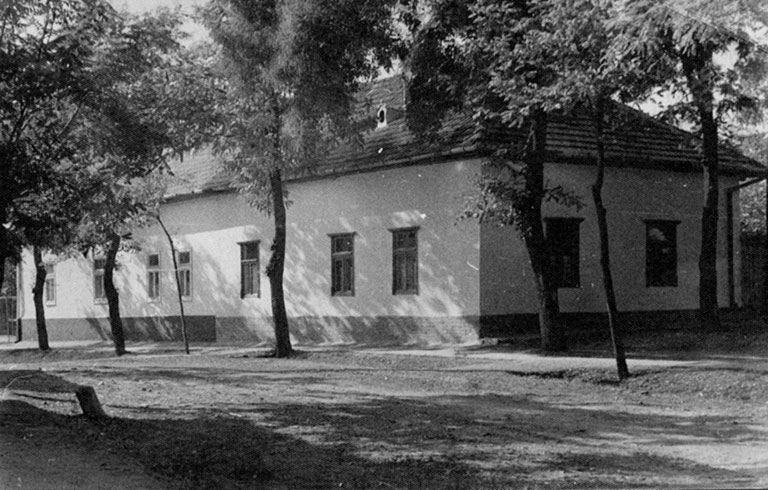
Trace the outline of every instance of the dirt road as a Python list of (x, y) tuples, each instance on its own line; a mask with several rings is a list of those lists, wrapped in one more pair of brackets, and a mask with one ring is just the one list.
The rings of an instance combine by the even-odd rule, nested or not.
[[(38, 368), (70, 382), (94, 386), (112, 420), (100, 427), (72, 415), (78, 408), (66, 395), (42, 395), (31, 390), (14, 390), (15, 397), (46, 411), (25, 422), (40, 433), (43, 447), (60, 449), (19, 464), (45, 475), (46, 460), (56, 454), (78, 455), (68, 442), (87, 448), (83, 461), (99, 461), (107, 473), (142, 478), (137, 485), (188, 488), (309, 488), (552, 488), (573, 485), (593, 487), (684, 486), (764, 487), (768, 485), (768, 376), (763, 359), (629, 360), (634, 377), (620, 385), (614, 382), (611, 359), (545, 357), (474, 350), (394, 351), (312, 351), (290, 360), (263, 359), (252, 349), (198, 348), (188, 357), (164, 346), (138, 346), (134, 354), (118, 359), (103, 356), (98, 348), (48, 356), (22, 352), (0, 351), (5, 372)], [(24, 439), (3, 437), (0, 448), (4, 453), (8, 444), (28, 444)], [(71, 439), (63, 442), (49, 427), (65, 430)], [(34, 419), (54, 418), (40, 425), (49, 429), (35, 429)], [(67, 467), (78, 468), (77, 461), (67, 461)]]

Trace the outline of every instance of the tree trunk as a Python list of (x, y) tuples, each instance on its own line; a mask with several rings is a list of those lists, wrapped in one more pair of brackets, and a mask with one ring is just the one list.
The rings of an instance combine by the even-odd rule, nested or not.
[(271, 248), (271, 256), (266, 271), (270, 283), (275, 339), (276, 344), (274, 353), (276, 357), (289, 357), (293, 351), (291, 343), (288, 320), (285, 305), (283, 283), (286, 243), (286, 211), (284, 199), (282, 176), (281, 170), (275, 166), (270, 173), (270, 188), (273, 205), (272, 209), (275, 225), (275, 236)]
[(765, 218), (765, 234), (763, 238), (763, 273), (762, 306), (761, 310), (764, 317), (768, 317), (768, 179), (764, 180), (765, 190), (764, 202)]
[(605, 153), (603, 121), (605, 110), (605, 102), (602, 96), (598, 96), (595, 102), (594, 115), (597, 156), (597, 174), (592, 190), (598, 227), (600, 247), (600, 262), (604, 289), (606, 300), (607, 316), (619, 381), (626, 379), (629, 375), (620, 322), (618, 320), (618, 312), (610, 262), (609, 232), (607, 218), (607, 213), (602, 200), (602, 193), (605, 171)]
[(50, 349), (45, 318), (45, 310), (43, 297), (46, 275), (47, 274), (45, 264), (43, 263), (41, 249), (35, 245), (33, 248), (33, 258), (36, 271), (35, 282), (33, 289), (33, 300), (35, 308), (38, 343), (40, 350), (45, 351)]
[(168, 240), (171, 252), (175, 280), (178, 300), (180, 311), (180, 318), (182, 337), (186, 354), (190, 354), (189, 343), (187, 333), (183, 301), (178, 265), (176, 250), (173, 240), (170, 234), (159, 215), (156, 218)]
[(685, 56), (681, 58), (689, 90), (700, 119), (701, 131), (703, 178), (705, 196), (701, 222), (701, 245), (699, 261), (700, 284), (699, 289), (699, 303), (701, 328), (711, 330), (720, 327), (717, 292), (717, 254), (719, 202), (718, 128), (714, 115), (713, 93), (707, 69), (712, 63), (712, 54), (700, 46), (697, 55)]
[(115, 348), (116, 355), (119, 356), (126, 354), (124, 331), (119, 309), (119, 294), (114, 285), (114, 273), (116, 262), (116, 256), (119, 249), (121, 238), (118, 234), (114, 233), (110, 237), (109, 245), (107, 251), (104, 272), (104, 288), (108, 306), (111, 331)]
[(551, 273), (549, 246), (545, 236), (541, 210), (541, 206), (544, 194), (544, 166), (546, 155), (547, 114), (539, 110), (532, 118), (531, 125), (524, 157), (525, 164), (525, 203), (520, 211), (524, 229), (522, 233), (533, 271), (539, 307), (539, 322), (542, 350), (550, 352), (564, 351), (567, 347), (559, 310), (558, 292)]

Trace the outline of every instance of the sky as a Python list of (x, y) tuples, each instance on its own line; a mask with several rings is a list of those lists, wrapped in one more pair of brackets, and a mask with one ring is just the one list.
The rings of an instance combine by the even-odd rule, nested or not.
[(206, 0), (109, 0), (113, 7), (119, 10), (126, 10), (133, 13), (143, 13), (154, 9), (158, 7), (166, 7), (171, 8), (180, 7), (185, 11), (191, 11), (194, 6), (203, 4)]
[[(108, 0), (111, 5), (116, 9), (120, 11), (127, 11), (131, 13), (138, 14), (146, 13), (161, 7), (173, 9), (180, 8), (183, 13), (193, 13), (195, 7), (203, 5), (208, 0)], [(182, 24), (181, 29), (191, 36), (185, 43), (193, 43), (210, 40), (206, 30), (202, 25), (190, 21)]]

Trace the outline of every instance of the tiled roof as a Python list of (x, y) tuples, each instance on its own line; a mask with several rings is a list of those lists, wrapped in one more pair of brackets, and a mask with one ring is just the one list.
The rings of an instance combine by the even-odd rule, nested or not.
[[(456, 115), (448, 119), (439, 132), (437, 143), (429, 144), (419, 140), (407, 129), (404, 115), (405, 91), (400, 76), (371, 83), (363, 93), (370, 102), (372, 112), (383, 105), (387, 107), (387, 124), (364, 135), (361, 144), (342, 145), (316, 164), (289, 176), (289, 180), (300, 180), (362, 172), (391, 167), (444, 161), (483, 155), (482, 148), (474, 143), (472, 119), (465, 115)], [(606, 139), (606, 155), (609, 165), (680, 171), (701, 171), (700, 155), (694, 146), (696, 142), (690, 134), (662, 123), (638, 111), (621, 107), (632, 123), (631, 128), (608, 131)], [(585, 116), (551, 117), (548, 126), (548, 156), (551, 161), (580, 164), (594, 164), (595, 146), (591, 121)], [(230, 181), (219, 160), (208, 150), (201, 150), (172, 165), (176, 177), (168, 192), (169, 196), (191, 195), (202, 192), (224, 191), (230, 188)], [(722, 173), (753, 175), (764, 173), (766, 168), (729, 147), (721, 146), (720, 161)], [(508, 138), (522, 143), (523, 131), (498, 132), (493, 138)]]
[(210, 148), (205, 148), (191, 153), (185, 154), (183, 159), (174, 161), (170, 164), (172, 175), (168, 180), (168, 186), (166, 192), (167, 197), (187, 196), (206, 192), (225, 191), (231, 188), (231, 177), (226, 171), (220, 158), (213, 154)]

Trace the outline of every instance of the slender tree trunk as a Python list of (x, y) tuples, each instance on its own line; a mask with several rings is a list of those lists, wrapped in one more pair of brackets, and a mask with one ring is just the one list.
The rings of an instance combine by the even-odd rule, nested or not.
[(33, 288), (33, 300), (35, 308), (38, 343), (40, 350), (45, 351), (50, 349), (45, 318), (45, 311), (43, 295), (46, 276), (46, 268), (42, 258), (42, 253), (39, 247), (33, 246), (33, 257), (36, 273), (35, 280), (35, 284)]
[(686, 77), (689, 90), (700, 119), (702, 146), (703, 179), (705, 196), (701, 222), (701, 250), (699, 260), (700, 285), (699, 290), (699, 303), (701, 327), (705, 329), (716, 329), (720, 327), (717, 292), (717, 254), (719, 202), (718, 126), (714, 116), (714, 99), (707, 68), (712, 63), (712, 54), (701, 47), (697, 55), (682, 57), (682, 64)]
[(114, 232), (110, 237), (109, 245), (107, 249), (104, 272), (104, 288), (108, 306), (111, 331), (115, 348), (116, 355), (119, 356), (126, 354), (124, 331), (119, 309), (119, 294), (114, 284), (114, 273), (116, 262), (116, 257), (120, 247), (121, 237)]
[(273, 125), (272, 129), (273, 147), (273, 166), (270, 170), (269, 176), (270, 194), (272, 201), (272, 211), (275, 227), (275, 234), (271, 249), (271, 256), (265, 271), (270, 281), (271, 299), (275, 337), (274, 357), (289, 357), (293, 352), (290, 337), (290, 333), (284, 297), (283, 280), (286, 248), (287, 220), (283, 184), (283, 178), (280, 163), (282, 159), (282, 144), (281, 140), (282, 114), (279, 98), (275, 93), (273, 97)]
[(763, 237), (763, 269), (762, 310), (763, 317), (768, 317), (768, 179), (764, 180), (765, 190), (764, 204), (765, 216), (765, 233)]
[(271, 286), (271, 301), (276, 345), (274, 353), (276, 357), (289, 357), (293, 351), (291, 343), (289, 327), (285, 304), (283, 285), (283, 279), (286, 244), (286, 211), (282, 183), (282, 172), (276, 166), (270, 173), (270, 186), (273, 205), (272, 209), (275, 225), (275, 236), (271, 248), (271, 256), (266, 271)]
[(597, 172), (595, 182), (592, 189), (598, 227), (600, 247), (600, 262), (604, 289), (606, 300), (607, 316), (619, 381), (626, 379), (629, 375), (621, 327), (618, 317), (618, 312), (610, 262), (609, 234), (606, 210), (602, 198), (605, 170), (605, 153), (603, 120), (605, 111), (605, 102), (602, 96), (598, 96), (595, 102), (595, 109), (594, 116), (597, 153)]
[(180, 318), (182, 337), (186, 354), (190, 354), (189, 343), (187, 333), (183, 301), (177, 258), (176, 249), (171, 236), (164, 224), (159, 215), (156, 217), (169, 243), (171, 252), (177, 293), (180, 312)]
[(549, 246), (545, 236), (541, 208), (544, 192), (544, 166), (546, 155), (547, 114), (539, 110), (532, 118), (525, 156), (525, 173), (526, 201), (521, 212), (524, 229), (522, 233), (533, 271), (539, 307), (539, 322), (542, 350), (550, 352), (564, 351), (567, 347), (559, 309), (558, 291), (551, 273)]

